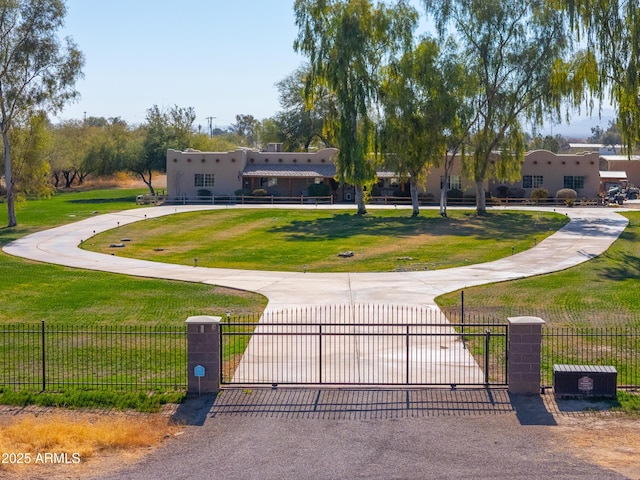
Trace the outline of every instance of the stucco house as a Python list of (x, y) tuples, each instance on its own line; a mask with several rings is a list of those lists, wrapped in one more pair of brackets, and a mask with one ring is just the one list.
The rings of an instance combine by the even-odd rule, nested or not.
[(338, 149), (329, 148), (312, 153), (299, 153), (281, 152), (278, 144), (272, 144), (267, 151), (259, 151), (252, 149), (240, 149), (230, 152), (202, 152), (189, 149), (183, 152), (170, 149), (167, 153), (167, 196), (172, 197), (193, 197), (206, 195), (223, 196), (234, 196), (238, 191), (252, 192), (257, 189), (263, 189), (274, 195), (290, 197), (304, 195), (312, 183), (331, 183), (336, 173), (334, 158)]
[[(241, 148), (231, 152), (203, 152), (190, 149), (182, 151), (167, 150), (167, 196), (174, 199), (193, 199), (199, 197), (249, 195), (259, 189), (277, 197), (295, 197), (308, 196), (311, 184), (326, 184), (335, 202), (354, 202), (353, 186), (345, 185), (340, 186), (335, 179), (336, 172), (335, 161), (338, 150), (334, 148), (326, 148), (313, 153), (301, 152), (282, 152), (280, 144), (270, 144), (266, 151)], [(556, 154), (542, 149), (527, 153), (521, 167), (521, 178), (518, 182), (508, 183), (492, 180), (486, 182), (485, 187), (492, 196), (500, 196), (506, 189), (522, 192), (524, 197), (530, 197), (533, 190), (539, 187), (545, 188), (552, 197), (560, 189), (571, 188), (577, 191), (579, 197), (594, 198), (610, 186), (622, 182), (640, 184), (640, 159), (630, 161), (593, 152)], [(374, 188), (373, 195), (390, 196), (408, 192), (408, 186), (392, 171), (377, 171), (379, 182)], [(450, 176), (448, 188), (461, 190), (468, 196), (475, 196), (475, 185), (462, 177), (460, 162), (456, 162)], [(444, 177), (443, 168), (431, 167), (426, 183), (421, 188), (422, 193), (430, 194), (437, 200)]]

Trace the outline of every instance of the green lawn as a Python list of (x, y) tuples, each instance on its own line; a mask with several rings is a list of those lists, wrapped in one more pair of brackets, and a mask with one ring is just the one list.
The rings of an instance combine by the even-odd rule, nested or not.
[[(521, 315), (533, 315), (541, 317), (549, 324), (555, 326), (594, 326), (623, 325), (640, 326), (640, 212), (623, 213), (629, 220), (629, 225), (616, 242), (602, 255), (592, 260), (564, 271), (515, 281), (481, 286), (465, 289), (464, 296), (465, 314), (484, 316), (490, 315), (499, 318)], [(438, 304), (444, 308), (459, 308), (461, 303), (460, 291), (437, 297)]]
[[(118, 255), (179, 264), (194, 265), (210, 267), (292, 271), (328, 272), (399, 271), (447, 268), (495, 260), (529, 248), (567, 223), (566, 216), (550, 213), (524, 212), (490, 212), (486, 217), (467, 211), (452, 210), (448, 218), (442, 218), (436, 210), (425, 210), (417, 217), (412, 217), (410, 210), (374, 210), (364, 216), (355, 215), (354, 211), (242, 209), (225, 209), (215, 211), (178, 214), (131, 224), (96, 236), (84, 243), (83, 248), (110, 254), (115, 250), (109, 246), (127, 237), (126, 247), (117, 249)], [(341, 258), (338, 253), (353, 251), (354, 257)]]
[[(223, 315), (228, 308), (235, 314), (262, 312), (267, 300), (260, 295), (207, 285), (149, 279), (75, 269), (33, 262), (0, 253), (0, 290), (6, 300), (0, 312), (0, 323), (41, 322), (79, 325), (118, 324), (182, 324), (190, 315)], [(135, 196), (146, 191), (137, 189), (113, 189), (63, 193), (48, 199), (19, 202), (16, 209), (18, 224), (16, 228), (0, 228), (0, 245), (33, 232), (96, 215), (135, 207)], [(0, 225), (7, 225), (6, 205), (0, 203)]]

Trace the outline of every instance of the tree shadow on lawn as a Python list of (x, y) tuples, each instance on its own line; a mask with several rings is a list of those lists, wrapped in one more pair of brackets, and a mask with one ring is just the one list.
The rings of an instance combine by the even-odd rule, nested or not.
[(604, 279), (616, 281), (620, 281), (630, 279), (640, 279), (640, 258), (628, 252), (622, 252), (608, 255), (610, 259), (615, 260), (615, 262), (610, 266), (602, 267), (600, 271)]
[(84, 199), (79, 199), (69, 200), (68, 203), (73, 204), (102, 204), (123, 203), (130, 202), (132, 203), (132, 207), (135, 206), (136, 196), (134, 195), (128, 195), (123, 197), (111, 198), (106, 198)]
[(296, 220), (284, 225), (271, 228), (269, 232), (288, 234), (288, 240), (320, 241), (349, 238), (358, 235), (393, 237), (408, 237), (420, 235), (443, 236), (471, 236), (481, 239), (517, 239), (533, 233), (546, 232), (551, 228), (556, 229), (562, 226), (559, 220), (549, 219), (536, 220), (531, 216), (516, 212), (502, 212), (480, 216), (474, 213), (466, 213), (461, 217), (392, 216), (388, 217), (369, 214), (361, 216), (346, 213), (333, 215), (332, 217), (309, 220)]
[(16, 227), (9, 227), (5, 226), (0, 228), (0, 247), (2, 247), (17, 239), (30, 233), (30, 230), (19, 225)]

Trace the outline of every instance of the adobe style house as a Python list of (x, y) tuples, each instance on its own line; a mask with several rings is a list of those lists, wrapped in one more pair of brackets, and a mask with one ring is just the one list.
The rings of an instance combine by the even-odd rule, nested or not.
[[(336, 202), (353, 202), (355, 198), (353, 187), (348, 185), (339, 186), (335, 179), (336, 173), (335, 160), (338, 150), (334, 148), (326, 148), (313, 153), (301, 152), (282, 152), (279, 144), (270, 144), (266, 152), (252, 149), (240, 149), (230, 152), (204, 152), (188, 149), (182, 152), (170, 149), (167, 152), (166, 172), (167, 176), (167, 196), (173, 199), (195, 199), (199, 197), (249, 195), (257, 189), (264, 190), (270, 195), (285, 197), (307, 196), (311, 185), (321, 183), (328, 185), (330, 193)], [(374, 195), (392, 196), (399, 191), (408, 191), (408, 186), (402, 183), (398, 175), (389, 171), (377, 171), (378, 182), (374, 189)], [(473, 184), (461, 179), (459, 164), (450, 179), (450, 188), (456, 188), (472, 194), (474, 190)], [(441, 173), (435, 172), (429, 175), (426, 190), (433, 193), (436, 199), (441, 185)]]
[(309, 186), (314, 183), (331, 183), (336, 173), (334, 160), (337, 150), (330, 148), (313, 153), (293, 153), (280, 151), (278, 144), (272, 144), (268, 150), (264, 152), (251, 149), (240, 149), (230, 152), (202, 152), (189, 149), (183, 152), (167, 150), (167, 196), (173, 197), (222, 196), (233, 196), (242, 191), (249, 194), (257, 189), (262, 189), (273, 195), (294, 197), (307, 194)]
[[(240, 149), (230, 152), (203, 152), (190, 149), (182, 152), (171, 149), (167, 151), (167, 196), (174, 199), (195, 199), (199, 197), (251, 195), (255, 190), (264, 190), (267, 194), (282, 197), (308, 196), (311, 184), (327, 184), (335, 202), (354, 202), (353, 188), (348, 185), (339, 186), (335, 179), (336, 172), (335, 160), (338, 149), (328, 148), (313, 153), (299, 152), (282, 152), (279, 144), (270, 144), (268, 150)], [(571, 188), (577, 191), (579, 198), (595, 198), (610, 186), (626, 182), (640, 185), (640, 161), (623, 160), (593, 152), (556, 154), (542, 149), (527, 153), (521, 168), (521, 178), (518, 182), (506, 183), (495, 180), (488, 181), (485, 186), (492, 196), (498, 196), (507, 189), (522, 192), (524, 197), (530, 197), (533, 190), (539, 187), (545, 188), (551, 197), (562, 188)], [(394, 172), (378, 171), (379, 182), (372, 191), (374, 196), (392, 196), (400, 192), (408, 192), (408, 188)], [(462, 190), (467, 196), (475, 196), (474, 184), (462, 178), (460, 162), (456, 162), (447, 188)], [(443, 170), (432, 166), (422, 193), (431, 194), (437, 202), (443, 179)]]

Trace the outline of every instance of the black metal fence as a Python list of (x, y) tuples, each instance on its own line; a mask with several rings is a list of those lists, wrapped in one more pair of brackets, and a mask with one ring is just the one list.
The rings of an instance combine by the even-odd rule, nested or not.
[(553, 374), (552, 369), (554, 364), (599, 365), (610, 365), (616, 367), (618, 374), (617, 378), (618, 388), (640, 388), (640, 329), (632, 327), (609, 326), (611, 327), (546, 327), (542, 329), (542, 354), (541, 365), (543, 386), (549, 386), (553, 385)]
[(263, 317), (252, 317), (221, 324), (221, 384), (300, 384), (367, 385), (469, 385), (504, 386), (507, 382), (506, 359), (507, 325), (503, 323), (450, 323), (444, 315), (428, 308), (384, 306), (346, 305), (347, 306), (315, 307), (266, 313)]
[[(227, 384), (446, 385), (477, 385), (498, 386), (507, 385), (507, 351), (508, 329), (506, 323), (483, 317), (463, 317), (415, 307), (357, 305), (303, 308), (234, 319), (221, 324), (221, 383)], [(86, 327), (42, 324), (0, 325), (0, 389), (43, 391), (58, 391), (68, 388), (131, 391), (185, 390), (187, 386), (187, 339), (185, 326), (170, 327), (108, 326)], [(551, 386), (553, 364), (612, 365), (618, 370), (618, 388), (640, 388), (640, 328), (631, 326), (587, 327), (546, 327), (542, 328), (542, 385)]]
[(12, 324), (0, 326), (0, 389), (44, 391), (59, 391), (69, 388), (96, 390), (107, 389), (123, 391), (160, 391), (185, 390), (187, 386), (187, 342), (185, 326), (173, 327), (107, 326), (81, 327), (62, 325), (47, 325), (43, 322), (39, 324)]

